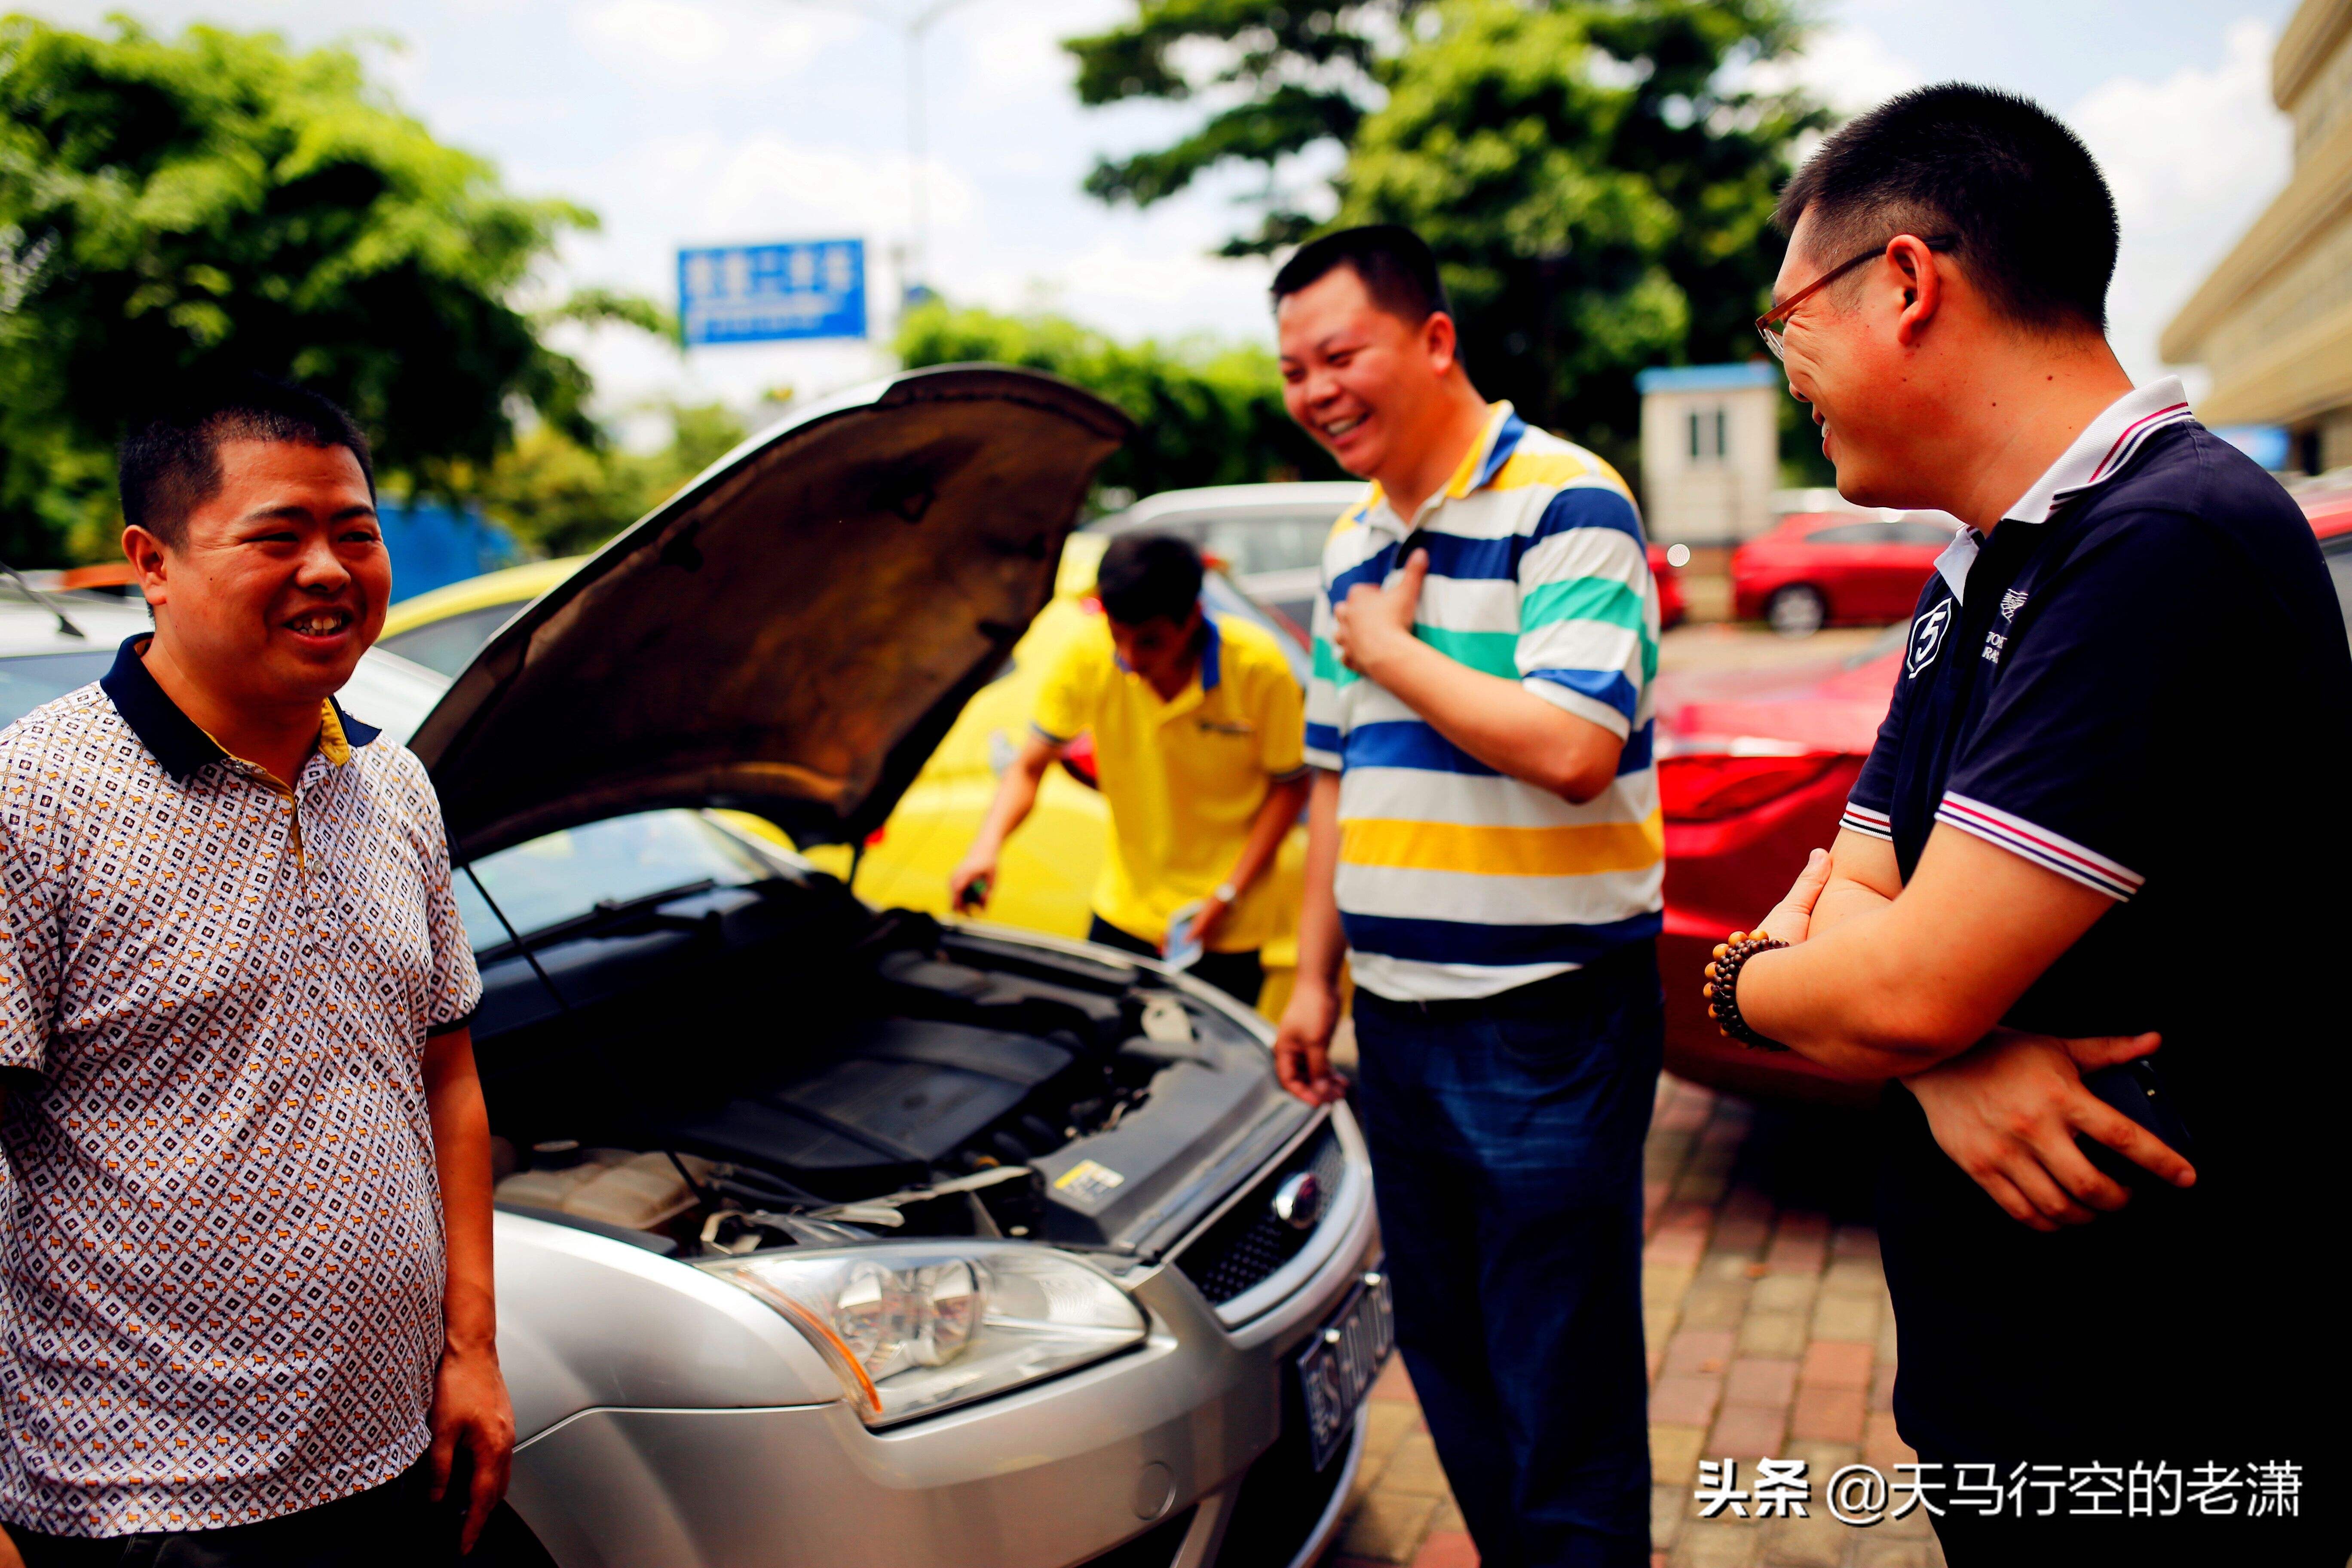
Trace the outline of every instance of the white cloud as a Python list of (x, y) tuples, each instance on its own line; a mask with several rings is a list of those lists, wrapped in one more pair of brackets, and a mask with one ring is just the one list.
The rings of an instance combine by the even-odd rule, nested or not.
[(2287, 146), (2284, 118), (2270, 104), (2272, 31), (2260, 21), (2242, 20), (2227, 30), (2223, 60), (2210, 69), (2185, 67), (2158, 84), (2118, 78), (2095, 88), (2068, 117), (2100, 160), (2126, 221), (2193, 227), (2197, 208), (2274, 186), (2285, 173)]
[(1271, 268), (1259, 262), (1244, 262), (1180, 251), (1139, 255), (1118, 240), (1108, 240), (1072, 258), (1057, 273), (1064, 288), (1105, 299), (1167, 304), (1180, 302), (1192, 296), (1226, 295), (1238, 286), (1261, 290), (1270, 279)]
[[(2116, 201), (2123, 238), (2116, 279), (2110, 292), (2111, 341), (2129, 373), (2142, 381), (2160, 372), (2156, 340), (2171, 316), (2285, 180), (2288, 134), (2268, 95), (2273, 31), (2260, 21), (2242, 20), (2228, 28), (2219, 60), (2185, 66), (2157, 81), (2119, 75), (2095, 87), (2063, 115), (2097, 157)], [(1755, 68), (1750, 79), (1761, 88), (1804, 87), (1845, 116), (1927, 81), (1929, 75), (1864, 27), (1826, 27), (1811, 38), (1804, 55)]]
[(801, 72), (825, 47), (863, 32), (860, 21), (836, 13), (730, 0), (605, 0), (573, 13), (574, 26), (584, 43), (616, 71), (665, 85), (700, 89), (757, 86)]
[(985, 100), (1010, 100), (1027, 95), (1066, 94), (1076, 71), (1076, 60), (1059, 45), (1062, 38), (1098, 29), (1105, 22), (1099, 0), (1027, 0), (1016, 6), (992, 6), (959, 22), (956, 54), (972, 86)]
[(2158, 82), (2119, 77), (2095, 88), (2066, 116), (2098, 158), (2115, 195), (2123, 229), (2123, 258), (2110, 301), (2116, 343), (2136, 377), (2155, 372), (2155, 342), (2168, 321), (2283, 184), (2289, 167), (2287, 124), (2269, 99), (2272, 29), (2250, 19), (2229, 28), (2221, 59), (2210, 67), (2187, 66)]
[(1853, 115), (1902, 91), (1922, 85), (1925, 79), (1915, 64), (1893, 52), (1874, 33), (1853, 27), (1830, 27), (1818, 30), (1808, 39), (1801, 54), (1755, 67), (1749, 74), (1750, 83), (1760, 90), (1775, 91), (1802, 87), (1842, 116)]
[[(799, 233), (813, 224), (829, 224), (872, 237), (902, 235), (908, 226), (910, 163), (903, 153), (873, 153), (846, 147), (805, 145), (773, 135), (760, 135), (723, 149), (690, 171), (707, 193), (698, 200), (697, 216), (706, 233), (716, 237)], [(935, 157), (925, 160), (930, 226), (934, 239), (968, 223), (979, 208), (978, 191), (959, 171)]]
[(1155, 216), (1148, 220), (1126, 222), (1066, 254), (1032, 246), (1011, 257), (1000, 251), (979, 265), (956, 266), (961, 258), (949, 247), (934, 247), (934, 275), (950, 298), (1003, 311), (1050, 311), (1072, 318), (1123, 340), (1180, 338), (1206, 330), (1227, 341), (1271, 341), (1265, 291), (1273, 268), (1261, 258), (1229, 259), (1212, 256), (1197, 234), (1180, 236)]
[(727, 30), (710, 8), (684, 0), (612, 0), (607, 4), (581, 16), (580, 24), (586, 35), (607, 57), (647, 54), (677, 65), (698, 65), (722, 52)]
[(430, 78), (431, 62), (425, 43), (382, 31), (359, 33), (346, 40), (361, 57), (371, 81), (387, 88), (394, 99), (405, 106), (418, 102)]
[[(609, 222), (604, 235), (583, 243), (586, 249), (622, 252), (631, 271), (653, 264), (664, 276), (672, 245), (839, 235), (861, 237), (883, 247), (903, 237), (908, 226), (909, 161), (902, 152), (803, 142), (768, 132), (735, 139), (709, 130), (648, 137), (596, 169), (595, 184), (608, 192), (625, 222)], [(943, 159), (926, 159), (930, 227), (934, 238), (972, 226), (982, 206), (979, 190), (962, 172)], [(561, 174), (543, 177), (561, 188)]]

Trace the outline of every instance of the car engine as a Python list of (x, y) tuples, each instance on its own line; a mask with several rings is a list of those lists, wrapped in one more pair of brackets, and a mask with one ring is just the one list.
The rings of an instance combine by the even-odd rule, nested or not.
[(1080, 1248), (1141, 1249), (1221, 1172), (1278, 1147), (1307, 1114), (1274, 1084), (1261, 1043), (1232, 1018), (1137, 967), (958, 931), (907, 910), (874, 916), (843, 893), (773, 884), (704, 890), (519, 952), (486, 953), (477, 1041), (499, 1153), (498, 1202), (513, 1208), (664, 1237), (689, 1256), (888, 1236), (1028, 1237)]

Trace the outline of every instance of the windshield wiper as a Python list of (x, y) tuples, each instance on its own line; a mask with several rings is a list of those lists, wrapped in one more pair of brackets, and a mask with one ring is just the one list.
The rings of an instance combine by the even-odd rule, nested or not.
[(658, 910), (665, 904), (717, 889), (721, 884), (707, 878), (630, 900), (603, 900), (584, 912), (525, 934), (518, 934), (509, 926), (509, 942), (477, 953), (478, 959), (496, 959), (514, 951), (528, 954), (552, 944)]
[(0, 575), (4, 575), (30, 601), (52, 614), (64, 633), (79, 640), (88, 641), (88, 635), (71, 620), (58, 604), (35, 586), (15, 568), (4, 560), (0, 560)]

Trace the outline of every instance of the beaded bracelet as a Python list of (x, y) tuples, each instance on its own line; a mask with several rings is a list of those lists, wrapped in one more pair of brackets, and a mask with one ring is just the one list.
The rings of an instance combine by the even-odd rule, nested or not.
[(1717, 945), (1705, 973), (1708, 983), (1703, 988), (1710, 1014), (1723, 1034), (1752, 1048), (1784, 1052), (1790, 1047), (1758, 1034), (1742, 1016), (1736, 998), (1737, 980), (1746, 963), (1759, 952), (1791, 945), (1785, 942), (1759, 933), (1734, 931), (1726, 942)]

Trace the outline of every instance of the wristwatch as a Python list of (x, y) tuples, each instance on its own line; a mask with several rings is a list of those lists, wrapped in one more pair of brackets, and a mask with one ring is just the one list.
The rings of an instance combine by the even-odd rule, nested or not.
[(1230, 880), (1221, 884), (1213, 890), (1212, 898), (1222, 904), (1231, 906), (1238, 900), (1239, 891)]

